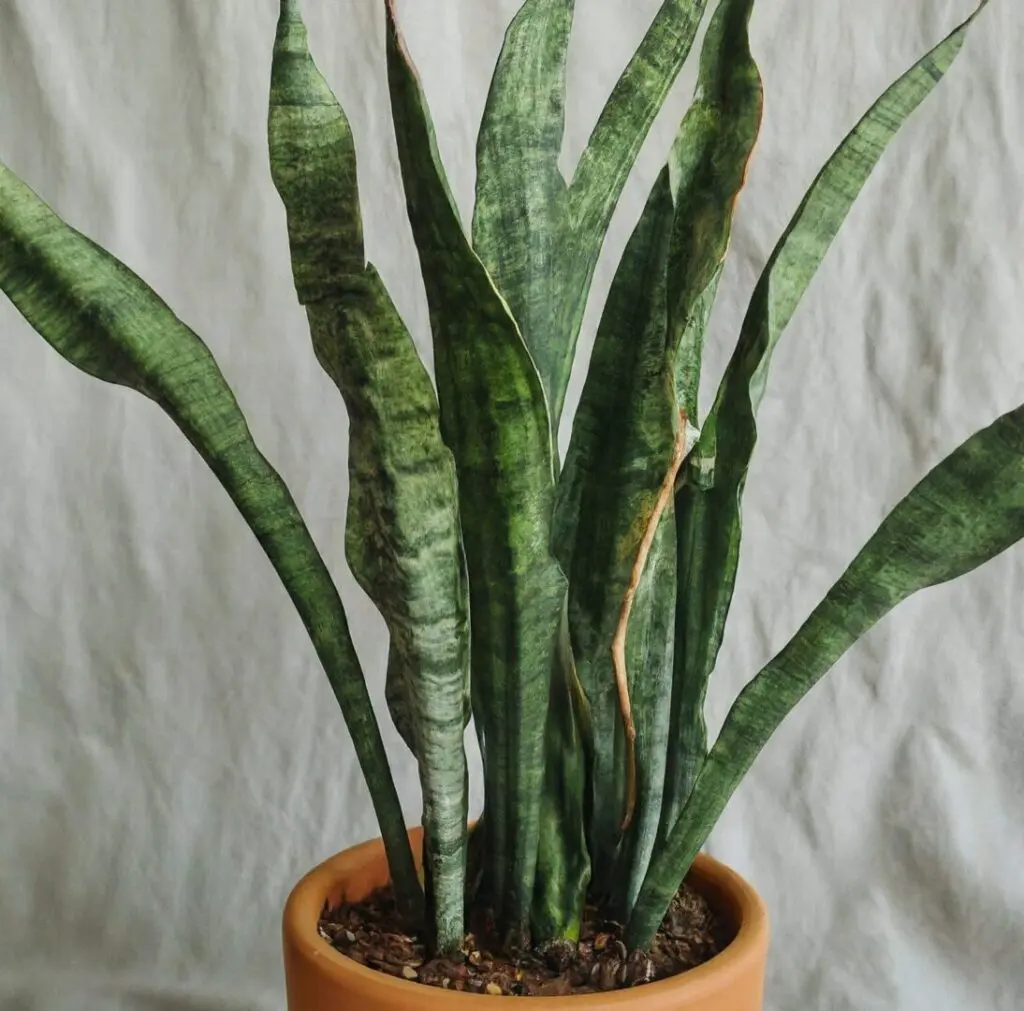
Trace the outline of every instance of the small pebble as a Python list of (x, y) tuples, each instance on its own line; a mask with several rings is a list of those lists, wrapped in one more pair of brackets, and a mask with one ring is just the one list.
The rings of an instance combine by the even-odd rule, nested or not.
[(577, 946), (568, 940), (558, 940), (550, 943), (544, 951), (543, 958), (548, 967), (557, 972), (562, 973), (573, 963), (578, 953)]
[(411, 966), (407, 965), (402, 968), (402, 977), (413, 982), (419, 978), (418, 972)]
[(491, 982), (486, 985), (485, 990), (487, 994), (498, 996), (503, 995), (503, 991), (500, 985), (493, 982)]
[(592, 975), (592, 982), (602, 991), (607, 991), (615, 989), (617, 984), (617, 974), (620, 967), (619, 963), (610, 960), (601, 962), (596, 968), (597, 972)]
[(553, 980), (546, 982), (539, 989), (538, 996), (567, 996), (572, 994), (572, 984), (567, 976), (560, 976)]

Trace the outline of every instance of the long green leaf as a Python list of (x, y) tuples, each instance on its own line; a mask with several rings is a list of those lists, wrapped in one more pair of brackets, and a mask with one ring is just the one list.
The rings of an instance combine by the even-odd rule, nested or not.
[(579, 682), (572, 653), (567, 614), (564, 612), (558, 652), (552, 674), (548, 716), (545, 733), (544, 784), (541, 800), (539, 845), (534, 902), (531, 922), (533, 943), (542, 944), (555, 939), (578, 940), (592, 870), (586, 831), (588, 820), (588, 755), (592, 746), (588, 707)]
[(468, 807), (467, 772), (463, 735), (468, 713), (469, 654), (468, 589), (461, 544), (454, 460), (440, 437), (437, 398), (413, 342), (374, 267), (365, 265), (353, 138), (344, 113), (312, 58), (297, 1), (282, 0), (272, 71), (268, 132), (272, 175), (286, 208), (296, 290), (306, 308), (317, 357), (344, 397), (350, 420), (349, 489), (346, 548), (353, 574), (384, 616), (390, 635), (386, 695), (396, 725), (418, 759), (423, 798), (425, 861), (430, 879), (431, 924), (437, 951), (457, 951), (464, 939), (465, 848)]
[(673, 778), (673, 793), (662, 830), (668, 831), (700, 766), (706, 743), (702, 711), (704, 690), (718, 654), (735, 583), (741, 534), (740, 504), (756, 436), (755, 413), (765, 386), (770, 356), (869, 175), (900, 127), (940, 81), (958, 54), (977, 11), (887, 90), (838, 147), (811, 187), (770, 258), (757, 285), (734, 352), (697, 446), (687, 463), (676, 505), (679, 526), (680, 565), (688, 584), (680, 620), (684, 649), (676, 676), (684, 692), (675, 709), (683, 716), (681, 743)]
[(69, 226), (5, 166), (0, 163), (0, 288), (44, 339), (69, 362), (95, 378), (132, 388), (156, 402), (174, 421), (210, 467), (253, 530), (300, 614), (339, 702), (370, 791), (383, 836), (397, 892), (412, 914), (422, 901), (400, 805), (377, 724), (338, 593), (284, 482), (258, 450), (239, 406), (207, 347), (136, 274), (115, 258)]
[[(712, 19), (703, 46), (695, 100), (684, 119), (672, 151), (670, 165), (676, 190), (676, 222), (673, 232), (669, 268), (670, 283), (676, 286), (671, 306), (669, 344), (675, 349), (676, 395), (687, 419), (697, 422), (697, 400), (705, 331), (730, 239), (733, 212), (759, 131), (763, 107), (763, 91), (759, 72), (750, 50), (748, 26), (754, 0), (722, 0)], [(671, 828), (692, 785), (694, 770), (707, 752), (703, 707), (710, 668), (701, 647), (716, 635), (704, 626), (705, 578), (702, 532), (713, 517), (706, 515), (703, 496), (685, 484), (676, 497), (675, 509), (678, 579), (670, 740), (660, 834)]]
[(560, 255), (565, 268), (561, 275), (564, 302), (558, 328), (561, 357), (554, 365), (551, 402), (552, 423), (557, 426), (561, 416), (576, 347), (593, 278), (611, 219), (641, 148), (671, 88), (688, 57), (708, 0), (664, 0), (639, 46), (620, 77), (600, 115), (578, 163), (569, 188), (569, 234)]
[(676, 353), (677, 392), (681, 407), (694, 425), (698, 419), (697, 402), (705, 328), (729, 245), (734, 210), (759, 133), (763, 109), (763, 90), (759, 70), (751, 54), (748, 27), (754, 0), (721, 0), (710, 22), (702, 49), (695, 97), (682, 122), (670, 154), (669, 166), (675, 205), (675, 222), (670, 247), (669, 276), (671, 289), (669, 343)]
[(473, 711), (482, 729), (485, 789), (484, 891), (512, 948), (528, 936), (539, 836), (539, 814), (544, 768), (544, 738), (551, 671), (558, 638), (566, 584), (550, 551), (550, 519), (554, 492), (552, 438), (542, 383), (513, 318), (463, 231), (446, 182), (424, 97), (388, 2), (387, 9), (388, 77), (407, 206), (425, 283), (433, 336), (442, 435), (454, 454), (458, 473), (463, 533), (470, 583)]
[[(526, 0), (509, 26), (492, 79), (477, 144), (477, 176), (473, 228), (473, 245), (509, 305), (538, 369), (549, 404), (555, 402), (563, 388), (567, 337), (558, 324), (566, 303), (566, 243), (569, 237), (568, 187), (558, 165), (564, 130), (566, 54), (573, 16), (574, 0)], [(573, 705), (575, 677), (568, 648), (568, 663), (557, 663), (553, 671), (546, 742), (545, 776), (533, 921), (534, 940), (575, 936), (590, 868), (582, 826), (586, 772), (577, 708)]]
[[(696, 99), (681, 124), (668, 169), (659, 180), (633, 242), (647, 229), (648, 252), (630, 243), (605, 310), (560, 484), (555, 537), (569, 576), (574, 640), (583, 652), (581, 668), (587, 693), (594, 693), (594, 723), (602, 728), (594, 779), (597, 849), (608, 860), (617, 839), (616, 808), (622, 807), (622, 737), (616, 741), (617, 711), (608, 649), (637, 548), (673, 450), (679, 407), (688, 422), (696, 422), (696, 397), (703, 333), (728, 244), (733, 210), (759, 128), (762, 103), (761, 82), (746, 39), (751, 0), (725, 0), (713, 18), (704, 47)], [(666, 744), (681, 734), (679, 678), (670, 678), (673, 651), (683, 654), (673, 608), (686, 608), (676, 596), (676, 534), (672, 509), (662, 520), (648, 563), (652, 582), (643, 584), (629, 624), (627, 646), (631, 696), (637, 724), (638, 812), (615, 871), (598, 872), (598, 879), (617, 881), (627, 911), (640, 887), (662, 818), (663, 788), (673, 785), (678, 763)]]
[(575, 0), (526, 0), (509, 26), (490, 86), (477, 144), (477, 177), (473, 227), (473, 245), (510, 307), (540, 373), (549, 403), (556, 402), (565, 364), (564, 334), (551, 324), (559, 315), (564, 296), (561, 274), (564, 268), (563, 248), (568, 232), (568, 187), (558, 165), (564, 130), (566, 56)]
[[(589, 703), (594, 738), (591, 777), (591, 843), (595, 883), (621, 901), (627, 883), (616, 869), (627, 805), (627, 751), (610, 649), (638, 551), (673, 454), (678, 426), (672, 365), (666, 343), (668, 320), (666, 269), (673, 218), (668, 169), (664, 170), (630, 239), (612, 284), (596, 339), (558, 490), (554, 540), (557, 556), (569, 579), (569, 627), (579, 678)], [(636, 723), (636, 767), (639, 787), (637, 829), (643, 837), (641, 849), (652, 843), (658, 825), (667, 743), (674, 604), (675, 531), (670, 510), (659, 524), (633, 607), (626, 647), (630, 695)]]
[(575, 171), (571, 185), (571, 207), (574, 227), (603, 236), (637, 156), (670, 90), (687, 59), (707, 5), (707, 0), (664, 0), (640, 44), (617, 82), (597, 121)]
[(857, 640), (902, 601), (919, 590), (965, 575), (1024, 538), (1024, 405), (1008, 413), (972, 437), (934, 468), (893, 510), (795, 636), (741, 692), (730, 711), (677, 824), (651, 866), (629, 929), (630, 946), (646, 946), (695, 856), (755, 758), (793, 707)]

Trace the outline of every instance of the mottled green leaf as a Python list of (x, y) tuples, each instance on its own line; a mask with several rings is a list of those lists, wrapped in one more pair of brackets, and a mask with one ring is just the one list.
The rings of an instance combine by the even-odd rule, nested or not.
[(565, 265), (563, 253), (568, 230), (568, 187), (558, 165), (564, 130), (566, 52), (573, 18), (574, 0), (526, 0), (509, 26), (490, 87), (477, 144), (477, 174), (472, 243), (511, 310), (540, 373), (549, 403), (556, 403), (566, 355), (566, 335), (554, 324), (565, 298), (561, 278)]
[(693, 791), (676, 825), (651, 866), (629, 929), (629, 945), (643, 948), (650, 939), (690, 865), (744, 775), (785, 716), (854, 643), (903, 600), (919, 590), (948, 581), (969, 572), (1024, 538), (1024, 405), (974, 435), (932, 470), (893, 510), (793, 638), (739, 694), (697, 778)]
[[(557, 164), (563, 140), (565, 97), (565, 64), (574, 0), (526, 0), (507, 30), (490, 87), (477, 144), (477, 177), (473, 229), (473, 245), (507, 302), (538, 369), (549, 404), (558, 399), (568, 339), (559, 325), (567, 295), (562, 279), (567, 263), (565, 252), (568, 235), (568, 187)], [(590, 873), (582, 816), (587, 777), (577, 710), (573, 705), (571, 654), (567, 664), (557, 663), (553, 671), (545, 749), (545, 784), (541, 804), (540, 846), (532, 923), (535, 941), (574, 935), (578, 930), (582, 896)]]
[(697, 401), (704, 334), (729, 244), (733, 214), (759, 132), (763, 108), (763, 91), (759, 71), (750, 51), (748, 25), (754, 0), (722, 0), (710, 21), (702, 49), (695, 97), (683, 120), (671, 150), (669, 164), (675, 207), (675, 220), (669, 257), (670, 309), (669, 345), (676, 350), (677, 391), (681, 408), (692, 423), (698, 423)]
[[(668, 169), (662, 173), (631, 237), (613, 281), (598, 330), (558, 489), (554, 549), (569, 580), (569, 628), (579, 679), (588, 700), (593, 730), (590, 841), (596, 887), (624, 892), (628, 884), (616, 868), (627, 805), (627, 749), (610, 649), (638, 550), (673, 455), (679, 421), (675, 403), (673, 364), (666, 343), (668, 312), (666, 269), (673, 219)], [(648, 851), (658, 825), (667, 741), (675, 591), (675, 532), (671, 509), (660, 521), (633, 607), (626, 647), (626, 663), (637, 734), (636, 763), (639, 788), (636, 829), (643, 837), (639, 848)]]
[(579, 160), (569, 190), (569, 235), (561, 254), (561, 283), (564, 299), (559, 327), (562, 357), (553, 376), (551, 410), (554, 425), (560, 420), (576, 347), (592, 281), (611, 219), (633, 166), (652, 125), (689, 54), (708, 0), (664, 0), (645, 36), (614, 87)]
[(960, 50), (973, 15), (890, 87), (843, 141), (817, 177), (775, 249), (758, 282), (734, 352), (697, 446), (689, 458), (676, 504), (679, 529), (680, 568), (688, 583), (680, 621), (683, 700), (675, 707), (684, 717), (663, 831), (668, 831), (700, 766), (706, 740), (702, 714), (704, 686), (716, 661), (734, 588), (741, 538), (740, 503), (756, 438), (755, 414), (764, 388), (770, 356), (861, 189), (889, 143), (904, 122), (942, 78)]
[(0, 163), (0, 288), (44, 339), (69, 362), (95, 378), (135, 389), (157, 403), (173, 420), (211, 468), (252, 529), (300, 613), (339, 702), (367, 782), (383, 836), (397, 892), (411, 912), (423, 902), (400, 806), (377, 724), (338, 593), (284, 482), (257, 448), (239, 406), (207, 347), (138, 276), (121, 262), (67, 225), (5, 166)]
[[(675, 349), (676, 395), (687, 418), (697, 423), (697, 400), (704, 336), (729, 243), (733, 213), (759, 131), (763, 106), (763, 94), (759, 71), (750, 51), (748, 25), (754, 0), (723, 0), (714, 13), (703, 45), (695, 101), (686, 114), (672, 150), (670, 165), (676, 199), (676, 215), (669, 262), (669, 276), (674, 295), (670, 311), (670, 346)], [(676, 597), (675, 644), (670, 740), (661, 825), (662, 836), (673, 823), (692, 785), (694, 767), (702, 761), (707, 747), (703, 711), (707, 684), (715, 654), (707, 655), (708, 644), (720, 641), (721, 628), (706, 624), (705, 598), (705, 529), (716, 517), (709, 515), (703, 492), (683, 483), (675, 502), (678, 587)]]
[(442, 433), (456, 460), (466, 557), (470, 581), (471, 643), (474, 714), (481, 727), (485, 783), (484, 892), (513, 948), (528, 935), (538, 847), (540, 802), (544, 771), (544, 737), (551, 671), (559, 630), (566, 584), (550, 551), (550, 520), (554, 490), (551, 432), (542, 383), (513, 318), (462, 229), (439, 159), (427, 105), (388, 3), (387, 47), (389, 87), (409, 216), (425, 283), (433, 337)]
[(671, 88), (688, 57), (707, 4), (707, 0), (664, 0), (640, 44), (620, 77), (599, 117), (577, 166), (571, 185), (571, 208), (574, 228), (603, 237), (635, 160)]
[[(602, 319), (560, 486), (555, 535), (562, 563), (569, 566), (571, 613), (583, 684), (593, 697), (594, 718), (605, 754), (598, 749), (594, 775), (596, 852), (610, 860), (618, 839), (615, 809), (622, 810), (622, 741), (608, 649), (637, 548), (672, 453), (680, 406), (689, 422), (696, 421), (696, 397), (703, 334), (728, 244), (733, 210), (759, 126), (762, 101), (760, 79), (746, 40), (751, 0), (726, 0), (714, 15), (705, 43), (696, 98), (681, 125), (669, 163), (645, 212), (649, 239), (658, 231), (646, 260), (635, 245), (627, 248)], [(670, 508), (661, 523), (648, 563), (649, 571), (628, 626), (627, 654), (637, 731), (638, 815), (614, 870), (598, 871), (597, 878), (618, 882), (627, 910), (640, 886), (661, 820), (667, 761), (673, 774), (679, 764), (666, 742), (680, 734), (682, 692), (670, 677), (676, 628), (676, 572), (676, 520)], [(639, 315), (653, 314), (643, 325)]]
[(544, 786), (541, 800), (539, 845), (534, 902), (531, 920), (533, 943), (542, 944), (555, 939), (578, 940), (588, 885), (591, 880), (591, 861), (587, 845), (586, 828), (588, 820), (587, 785), (588, 757), (590, 740), (588, 707), (576, 674), (569, 635), (567, 613), (563, 612), (563, 624), (552, 676), (545, 744)]
[(438, 951), (458, 951), (464, 938), (465, 846), (468, 804), (463, 733), (468, 716), (469, 650), (468, 593), (459, 526), (454, 460), (440, 437), (437, 398), (411, 338), (374, 267), (365, 264), (353, 139), (344, 113), (310, 55), (298, 3), (283, 0), (273, 61), (268, 130), (272, 175), (286, 208), (296, 290), (306, 309), (317, 357), (344, 397), (349, 416), (349, 498), (345, 548), (353, 574), (384, 616), (390, 636), (386, 697), (397, 726), (418, 759), (423, 798), (425, 862), (430, 882), (431, 924)]

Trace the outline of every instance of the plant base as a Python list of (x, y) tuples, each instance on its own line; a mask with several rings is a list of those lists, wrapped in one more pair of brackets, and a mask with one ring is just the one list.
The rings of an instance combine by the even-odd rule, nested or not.
[[(306, 875), (294, 889), (284, 910), (284, 958), (289, 1011), (343, 1011), (349, 1007), (369, 1011), (472, 1010), (473, 1002), (494, 1001), (490, 996), (441, 990), (371, 969), (340, 953), (319, 932), (318, 925), (323, 909), (360, 901), (387, 884), (387, 867), (380, 841), (376, 840), (338, 854)], [(753, 888), (728, 868), (709, 857), (700, 856), (689, 880), (722, 921), (731, 925), (735, 935), (724, 951), (696, 968), (670, 978), (617, 992), (545, 997), (545, 1007), (558, 1007), (561, 1001), (577, 1011), (605, 1011), (634, 1009), (643, 1011), (762, 1011), (762, 991), (768, 940), (767, 912)], [(415, 852), (419, 850), (419, 829), (410, 832)]]

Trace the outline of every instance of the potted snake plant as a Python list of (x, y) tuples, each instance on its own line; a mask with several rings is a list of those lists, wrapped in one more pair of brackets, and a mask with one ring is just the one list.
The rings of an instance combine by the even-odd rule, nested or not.
[[(623, 254), (605, 303), (565, 459), (555, 444), (585, 306), (606, 231), (641, 145), (694, 43), (708, 0), (665, 0), (609, 98), (570, 181), (558, 169), (564, 122), (565, 64), (574, 0), (525, 0), (508, 29), (492, 80), (478, 140), (473, 220), (461, 221), (438, 154), (427, 103), (391, 3), (385, 1), (387, 80), (407, 209), (429, 303), (436, 380), (433, 384), (380, 275), (364, 256), (353, 138), (343, 111), (311, 57), (297, 0), (281, 0), (269, 100), (269, 171), (286, 211), (295, 287), (307, 314), (314, 353), (343, 396), (350, 420), (346, 560), (388, 624), (387, 709), (420, 769), (422, 825), (407, 828), (340, 596), (287, 487), (260, 449), (209, 349), (135, 273), (66, 223), (5, 166), (0, 165), (0, 287), (39, 334), (66, 360), (98, 379), (131, 387), (161, 406), (215, 473), (258, 539), (304, 621), (350, 731), (382, 837), (331, 859), (295, 886), (284, 914), (285, 967), (290, 1011), (463, 1007), (492, 994), (544, 994), (581, 1008), (759, 1011), (768, 939), (765, 907), (747, 882), (700, 851), (736, 786), (787, 713), (861, 635), (913, 592), (971, 571), (1024, 537), (1024, 407), (1007, 413), (966, 440), (896, 506), (787, 645), (742, 689), (714, 743), (708, 740), (702, 708), (736, 582), (742, 499), (770, 357), (830, 244), (890, 139), (951, 67), (980, 8), (886, 90), (827, 160), (763, 268), (715, 400), (703, 419), (696, 404), (704, 335), (727, 253), (732, 217), (761, 124), (763, 85), (747, 39), (752, 0), (719, 0), (703, 41), (696, 94)], [(472, 717), (483, 760), (484, 814), (470, 826), (464, 732)]]

